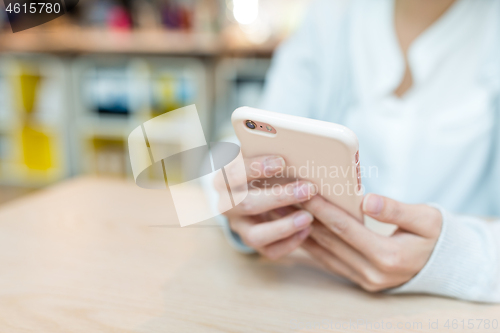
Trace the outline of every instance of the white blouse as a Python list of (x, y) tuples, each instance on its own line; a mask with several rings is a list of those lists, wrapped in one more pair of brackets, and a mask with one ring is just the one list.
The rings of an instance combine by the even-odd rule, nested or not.
[(357, 134), (360, 145), (360, 157), (367, 172), (362, 181), (368, 190), (408, 203), (437, 202), (453, 212), (463, 212), (467, 198), (463, 193), (473, 193), (488, 165), (494, 119), (493, 108), (495, 93), (479, 80), (478, 74), (497, 15), (492, 1), (459, 0), (436, 22), (414, 41), (408, 51), (408, 61), (413, 80), (412, 86), (400, 99), (393, 93), (402, 81), (405, 70), (404, 58), (394, 30), (394, 0), (361, 0), (354, 4), (350, 30), (351, 36), (352, 58), (357, 104), (346, 113), (345, 124)]

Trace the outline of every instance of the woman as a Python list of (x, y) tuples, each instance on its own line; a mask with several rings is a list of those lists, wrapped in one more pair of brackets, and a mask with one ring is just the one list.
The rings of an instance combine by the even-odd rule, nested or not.
[[(362, 179), (368, 193), (363, 200), (363, 212), (380, 221), (391, 223), (400, 227), (392, 237), (380, 236), (367, 229), (341, 210), (317, 195), (310, 200), (307, 183), (295, 191), (275, 195), (261, 191), (261, 195), (248, 195), (244, 202), (225, 214), (233, 244), (242, 251), (256, 251), (273, 259), (283, 256), (301, 246), (332, 272), (351, 280), (370, 292), (384, 290), (395, 293), (422, 292), (476, 301), (500, 302), (500, 222), (488, 222), (476, 216), (498, 216), (500, 208), (500, 148), (499, 144), (500, 114), (500, 2), (493, 0), (335, 0), (322, 0), (314, 2), (300, 30), (278, 50), (268, 77), (262, 108), (344, 124), (359, 136), (361, 164), (378, 167), (378, 175)], [(261, 167), (268, 176), (283, 170), (284, 160), (278, 156), (262, 156), (245, 162), (248, 168)], [(300, 202), (303, 209), (298, 211), (289, 207)], [(216, 188), (222, 187), (220, 180), (216, 180)]]

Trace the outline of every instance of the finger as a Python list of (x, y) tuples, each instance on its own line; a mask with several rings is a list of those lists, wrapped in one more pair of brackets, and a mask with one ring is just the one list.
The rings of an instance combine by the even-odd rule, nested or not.
[(313, 216), (309, 212), (301, 210), (274, 221), (258, 223), (253, 225), (247, 225), (247, 229), (242, 230), (246, 244), (253, 248), (260, 248), (293, 235), (299, 231), (309, 227), (313, 220)]
[(275, 260), (280, 258), (292, 252), (299, 247), (309, 234), (312, 228), (308, 227), (302, 230), (287, 238), (276, 242), (262, 248), (258, 249), (258, 252), (270, 259)]
[(426, 237), (432, 237), (435, 233), (435, 227), (441, 219), (441, 213), (436, 209), (426, 205), (419, 205), (405, 204), (385, 197), (370, 193), (365, 196), (363, 202), (363, 212), (379, 221), (394, 224), (407, 231)]
[[(250, 158), (245, 158), (244, 160), (246, 177), (241, 177), (242, 169), (238, 163), (229, 163), (224, 169), (228, 182), (232, 188), (238, 187), (243, 185), (247, 182), (258, 179), (267, 178), (274, 176), (283, 170), (285, 166), (285, 161), (282, 157), (275, 155), (267, 155)], [(215, 184), (217, 190), (222, 190), (226, 189), (226, 183), (220, 174)]]
[(277, 184), (270, 188), (254, 188), (249, 190), (247, 195), (244, 200), (233, 208), (230, 214), (249, 215), (254, 215), (277, 208), (297, 204), (303, 202), (311, 198), (316, 192), (316, 188), (312, 183), (304, 181), (297, 181), (284, 185)]
[[(329, 270), (354, 282), (367, 291), (375, 292), (399, 285), (411, 278), (406, 275), (396, 274), (388, 275), (381, 272), (374, 267), (370, 267), (360, 272), (352, 267), (349, 262), (345, 261), (329, 251), (311, 237), (309, 237), (302, 245), (303, 248), (310, 253), (312, 257), (324, 264)], [(312, 226), (314, 231), (316, 226)]]
[(308, 252), (313, 258), (317, 260), (324, 265), (327, 269), (335, 274), (339, 275), (360, 285), (361, 280), (357, 273), (352, 269), (321, 246), (314, 240), (311, 238), (307, 238), (302, 244), (302, 248)]
[(372, 261), (376, 260), (381, 254), (386, 252), (392, 242), (390, 238), (378, 235), (367, 228), (346, 212), (334, 205), (328, 202), (320, 196), (315, 196), (309, 201), (302, 203), (304, 209), (310, 212), (331, 231), (348, 244)]
[[(319, 244), (338, 258), (358, 273), (366, 283), (374, 285), (381, 283), (382, 273), (388, 273), (392, 276), (405, 275), (409, 272), (413, 272), (414, 267), (419, 258), (425, 258), (424, 265), (428, 258), (426, 254), (432, 251), (427, 245), (430, 242), (424, 238), (405, 232), (404, 233), (405, 240), (398, 239), (400, 243), (403, 242), (404, 246), (397, 246), (391, 247), (391, 251), (387, 251), (377, 256), (376, 260), (371, 261), (334, 234), (323, 225), (317, 222), (312, 223), (313, 230), (310, 235)], [(403, 259), (404, 248), (410, 248), (412, 247), (419, 250), (414, 251), (416, 259), (408, 260)]]
[(376, 269), (363, 255), (346, 243), (323, 225), (321, 223), (315, 222), (313, 225), (313, 229), (310, 235), (316, 242), (358, 273), (358, 274), (363, 275)]

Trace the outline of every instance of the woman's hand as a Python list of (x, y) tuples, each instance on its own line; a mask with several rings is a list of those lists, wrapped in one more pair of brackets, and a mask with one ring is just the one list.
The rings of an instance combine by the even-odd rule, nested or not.
[[(242, 179), (237, 170), (231, 169), (231, 164), (226, 167), (226, 173), (229, 183), (249, 187), (248, 194), (244, 200), (235, 207), (223, 214), (228, 217), (230, 228), (240, 236), (245, 244), (253, 248), (263, 255), (271, 259), (277, 259), (295, 250), (307, 237), (311, 229), (310, 225), (314, 217), (307, 211), (298, 209), (292, 206), (310, 199), (314, 194), (314, 187), (311, 183), (304, 181), (295, 181), (279, 185), (275, 176), (284, 170), (285, 162), (281, 156), (261, 156), (259, 157), (245, 160), (247, 179)], [(226, 183), (222, 177), (217, 177), (214, 182), (215, 188), (220, 192), (227, 192)], [(273, 181), (276, 186), (271, 187)]]
[(394, 224), (399, 227), (395, 233), (389, 237), (379, 235), (373, 232), (341, 209), (318, 196), (303, 204), (304, 208), (313, 214), (318, 221), (313, 223), (313, 229), (309, 238), (302, 245), (309, 254), (325, 265), (329, 270), (350, 280), (361, 286), (365, 290), (374, 292), (399, 286), (410, 280), (424, 267), (430, 256), (441, 232), (442, 220), (440, 212), (435, 208), (425, 205), (415, 205), (405, 204), (374, 194), (368, 194), (363, 201), (363, 212), (379, 221)]

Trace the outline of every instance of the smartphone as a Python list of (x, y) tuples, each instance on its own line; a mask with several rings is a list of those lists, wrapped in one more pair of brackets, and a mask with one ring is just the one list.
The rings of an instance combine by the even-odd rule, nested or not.
[(305, 179), (315, 184), (319, 193), (326, 199), (344, 210), (363, 223), (363, 215), (361, 209), (363, 194), (360, 171), (360, 163), (357, 138), (354, 132), (344, 126), (338, 124), (247, 107), (240, 107), (232, 113), (232, 125), (241, 144), (241, 149), (244, 159), (264, 155), (280, 155), (286, 160), (286, 167), (282, 174), (277, 176), (289, 179)]

